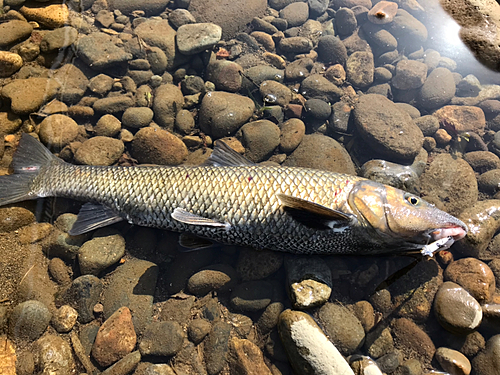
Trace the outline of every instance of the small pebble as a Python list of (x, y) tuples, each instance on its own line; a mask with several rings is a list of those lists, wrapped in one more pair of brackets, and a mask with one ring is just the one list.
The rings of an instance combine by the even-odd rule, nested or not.
[(68, 305), (63, 305), (56, 311), (52, 318), (52, 326), (60, 333), (65, 333), (71, 331), (76, 322), (78, 317), (78, 313), (75, 309)]
[(468, 359), (463, 354), (458, 351), (443, 347), (439, 347), (436, 351), (435, 355), (437, 360), (443, 369), (453, 375), (469, 375), (471, 371), (471, 365)]

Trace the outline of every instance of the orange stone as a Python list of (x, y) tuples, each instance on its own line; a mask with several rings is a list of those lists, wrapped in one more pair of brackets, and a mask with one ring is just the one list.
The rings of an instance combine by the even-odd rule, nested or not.
[(392, 22), (397, 12), (398, 6), (396, 2), (386, 1), (382, 0), (373, 6), (371, 10), (368, 13), (368, 20), (375, 24), (386, 24)]
[[(483, 135), (486, 122), (483, 110), (481, 108), (473, 106), (465, 106), (449, 105), (443, 107), (435, 112), (433, 115), (439, 119), (442, 127), (445, 121), (449, 124), (445, 126), (450, 126), (454, 128), (455, 132), (459, 135), (462, 133), (470, 131)], [(450, 128), (446, 130), (450, 133)]]

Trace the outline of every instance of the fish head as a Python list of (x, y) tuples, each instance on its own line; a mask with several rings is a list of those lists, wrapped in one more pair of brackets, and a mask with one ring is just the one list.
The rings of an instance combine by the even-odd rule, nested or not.
[(395, 240), (402, 240), (407, 243), (424, 244), (451, 236), (455, 241), (463, 238), (467, 233), (467, 227), (463, 222), (451, 215), (437, 208), (414, 194), (369, 180), (364, 180), (356, 183), (349, 195), (348, 203), (361, 225), (372, 229), (383, 237), (389, 237)]

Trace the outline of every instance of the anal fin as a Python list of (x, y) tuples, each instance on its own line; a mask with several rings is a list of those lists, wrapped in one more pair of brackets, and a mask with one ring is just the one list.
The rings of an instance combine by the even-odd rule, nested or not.
[(90, 202), (83, 205), (78, 214), (77, 219), (73, 225), (72, 229), (69, 232), (70, 235), (78, 235), (122, 221), (124, 219), (117, 214), (110, 208), (100, 204)]

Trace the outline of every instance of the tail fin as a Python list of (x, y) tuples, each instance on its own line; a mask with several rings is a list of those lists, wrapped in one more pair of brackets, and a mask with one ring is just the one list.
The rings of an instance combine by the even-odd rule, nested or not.
[(0, 176), (0, 206), (25, 200), (33, 199), (37, 198), (36, 192), (33, 192), (31, 187), (34, 179), (38, 176), (42, 169), (57, 159), (52, 153), (33, 137), (27, 134), (23, 134), (20, 141), (12, 162), (11, 166), (14, 170), (14, 174), (6, 176)]

